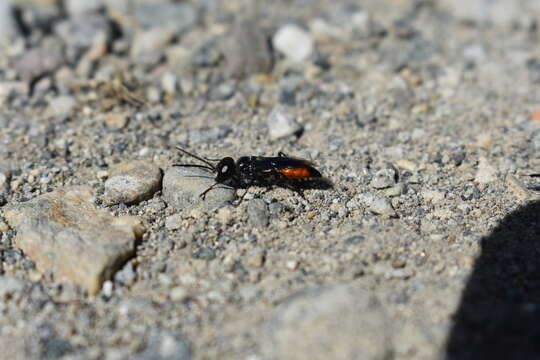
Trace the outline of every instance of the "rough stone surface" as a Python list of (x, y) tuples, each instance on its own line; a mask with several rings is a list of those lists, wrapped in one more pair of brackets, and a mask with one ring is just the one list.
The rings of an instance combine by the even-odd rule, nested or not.
[(65, 61), (63, 56), (64, 52), (64, 47), (57, 39), (48, 39), (40, 46), (32, 49), (26, 52), (18, 59), (14, 65), (14, 67), (20, 75), (23, 80), (30, 81), (41, 76), (51, 73), (60, 67)]
[(235, 200), (235, 190), (219, 185), (208, 192), (203, 200), (199, 195), (215, 183), (214, 179), (215, 175), (203, 169), (183, 167), (172, 167), (165, 170), (163, 181), (163, 196), (168, 205), (176, 209), (180, 210), (193, 207), (213, 208), (217, 207), (225, 202)]
[(3, 214), (11, 226), (17, 230), (16, 245), (23, 250), (26, 255), (33, 260), (42, 272), (50, 271), (59, 279), (65, 278), (86, 289), (89, 294), (96, 294), (105, 280), (110, 279), (119, 266), (135, 253), (135, 240), (140, 237), (144, 231), (139, 219), (131, 217), (113, 217), (106, 211), (99, 209), (89, 201), (91, 197), (90, 189), (84, 188), (60, 190), (40, 196), (29, 202), (7, 206), (3, 210)]
[(267, 226), (269, 221), (269, 213), (267, 204), (261, 199), (254, 199), (250, 201), (249, 200), (247, 212), (248, 210), (249, 223), (254, 226), (259, 227), (263, 226)]
[(117, 204), (121, 203), (132, 204), (151, 198), (155, 192), (161, 188), (162, 173), (159, 167), (147, 161), (137, 161), (118, 164), (111, 168), (108, 179), (105, 183), (105, 189), (104, 200), (109, 204)]
[(338, 360), (359, 359), (388, 359), (393, 351), (388, 320), (381, 306), (376, 299), (363, 290), (347, 285), (327, 287), (307, 291), (292, 296), (277, 307), (266, 327), (265, 350), (270, 359), (282, 359), (286, 360), (301, 359), (334, 359)]

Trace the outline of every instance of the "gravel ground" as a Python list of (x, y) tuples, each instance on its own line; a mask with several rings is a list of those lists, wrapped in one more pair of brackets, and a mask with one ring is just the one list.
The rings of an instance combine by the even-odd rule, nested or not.
[[(131, 0), (5, 0), (0, 2), (0, 344), (5, 359), (484, 359), (536, 359), (540, 358), (540, 281), (539, 274), (540, 180), (530, 176), (540, 170), (540, 53), (538, 49), (540, 5), (537, 0), (347, 0), (201, 1)], [(303, 197), (289, 189), (252, 187), (246, 192), (217, 187), (203, 201), (198, 195), (213, 184), (214, 173), (201, 168), (179, 168), (172, 165), (196, 161), (174, 149), (177, 145), (208, 158), (250, 155), (276, 156), (279, 151), (314, 162), (333, 187), (308, 186)]]

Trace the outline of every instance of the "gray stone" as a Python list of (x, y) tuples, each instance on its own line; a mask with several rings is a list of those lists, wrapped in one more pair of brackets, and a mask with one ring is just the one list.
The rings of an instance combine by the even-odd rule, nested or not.
[(382, 189), (390, 187), (396, 184), (395, 178), (396, 176), (396, 171), (391, 168), (387, 168), (377, 171), (377, 172), (372, 179), (370, 183), (370, 186), (376, 189)]
[(153, 55), (163, 49), (174, 37), (174, 32), (169, 29), (159, 27), (137, 32), (133, 40), (130, 55), (133, 58), (137, 58), (142, 56)]
[(114, 279), (116, 281), (127, 286), (129, 286), (133, 284), (136, 278), (136, 273), (133, 266), (133, 263), (130, 261), (119, 271), (115, 274)]
[(264, 355), (269, 359), (293, 360), (298, 359), (324, 359), (347, 360), (351, 359), (382, 360), (391, 358), (393, 350), (391, 339), (390, 326), (382, 307), (376, 299), (368, 293), (356, 287), (345, 285), (337, 285), (309, 290), (292, 296), (278, 307), (265, 327), (265, 334), (263, 342)]
[(140, 360), (190, 360), (192, 356), (189, 342), (182, 337), (172, 333), (170, 331), (163, 329), (152, 329), (148, 335), (145, 348), (142, 352), (133, 357), (133, 359)]
[(63, 116), (70, 115), (76, 106), (77, 102), (74, 97), (70, 96), (60, 96), (52, 99), (49, 104), (49, 108), (51, 115), (56, 116)]
[(67, 279), (84, 288), (92, 295), (99, 292), (104, 281), (111, 278), (115, 271), (134, 254), (136, 241), (145, 231), (140, 219), (132, 216), (114, 217), (108, 211), (100, 209), (94, 205), (90, 187), (77, 187), (60, 190), (39, 196), (27, 202), (10, 205), (3, 208), (3, 215), (11, 226), (18, 232), (14, 242), (27, 256), (35, 262), (38, 269), (43, 273), (51, 271), (58, 280)]
[(53, 72), (54, 71), (64, 64), (64, 48), (61, 42), (56, 39), (48, 38), (42, 41), (41, 46), (28, 50), (15, 62), (14, 67), (19, 74), (22, 80), (29, 82), (34, 79)]
[(250, 225), (258, 227), (263, 227), (268, 225), (269, 219), (269, 213), (267, 205), (262, 199), (253, 199), (249, 201), (247, 208), (248, 216), (248, 221)]
[(168, 216), (165, 220), (165, 227), (169, 230), (177, 230), (181, 228), (182, 226), (183, 218), (181, 214), (174, 214), (170, 216)]
[(280, 28), (273, 37), (272, 42), (275, 49), (284, 54), (287, 60), (293, 63), (299, 63), (305, 61), (312, 53), (314, 49), (314, 41), (309, 33), (298, 26), (290, 24), (291, 25), (286, 25)]
[(367, 11), (360, 11), (355, 13), (351, 17), (351, 27), (354, 33), (358, 36), (362, 38), (366, 38), (372, 35), (374, 29), (374, 25), (373, 20), (371, 14)]
[(106, 45), (111, 39), (113, 30), (109, 19), (102, 15), (95, 12), (90, 14), (82, 14), (70, 17), (69, 19), (60, 23), (56, 26), (55, 30), (59, 37), (64, 41), (67, 46), (68, 51), (68, 55), (77, 58), (85, 51), (99, 44)]
[(105, 190), (104, 199), (108, 205), (123, 203), (128, 204), (133, 204), (151, 198), (155, 192), (159, 190), (161, 186), (162, 175), (159, 167), (147, 161), (136, 161), (117, 164), (110, 171), (109, 177), (105, 183)]
[(163, 90), (164, 91), (168, 93), (173, 94), (176, 92), (177, 88), (177, 78), (175, 74), (171, 72), (165, 72), (161, 78), (161, 86)]
[(216, 258), (216, 254), (215, 250), (209, 247), (201, 247), (193, 254), (193, 258), (203, 260), (210, 261)]
[(266, 33), (259, 27), (258, 23), (252, 20), (243, 20), (236, 23), (232, 31), (224, 41), (221, 47), (226, 61), (225, 71), (232, 76), (246, 76), (259, 73), (266, 73), (272, 70), (272, 54), (269, 47)]
[(384, 197), (370, 193), (365, 193), (358, 196), (358, 201), (368, 208), (369, 211), (377, 215), (383, 215), (391, 217), (395, 217), (396, 213), (392, 206), (391, 202), (385, 197)]
[(215, 174), (200, 168), (178, 167), (172, 167), (165, 170), (163, 181), (163, 196), (168, 205), (179, 210), (196, 206), (210, 209), (219, 207), (225, 202), (234, 200), (235, 196), (235, 191), (222, 185), (218, 185), (208, 192), (207, 192), (204, 201), (199, 195), (211, 186), (215, 184)]
[(496, 180), (498, 176), (498, 172), (496, 168), (489, 163), (488, 159), (482, 157), (479, 161), (477, 172), (475, 176), (475, 181), (479, 183), (487, 183), (492, 182)]
[(210, 92), (209, 99), (213, 101), (225, 101), (231, 99), (234, 95), (236, 91), (236, 87), (232, 84), (230, 83), (224, 82), (212, 88)]
[(0, 276), (0, 300), (12, 295), (23, 290), (25, 285), (25, 282), (15, 277), (6, 275), (7, 276)]
[(269, 131), (270, 136), (273, 140), (289, 136), (297, 133), (302, 130), (302, 126), (296, 122), (296, 118), (295, 114), (286, 107), (281, 105), (276, 105), (272, 110), (269, 115), (267, 119), (267, 124)]
[(13, 2), (10, 0), (4, 0), (0, 2), (0, 45), (4, 41), (8, 41), (13, 38), (21, 35), (20, 29), (14, 17), (14, 11)]

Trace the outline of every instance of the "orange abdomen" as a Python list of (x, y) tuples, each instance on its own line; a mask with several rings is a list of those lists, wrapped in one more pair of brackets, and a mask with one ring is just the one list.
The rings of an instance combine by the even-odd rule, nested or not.
[(279, 169), (280, 172), (288, 178), (291, 179), (303, 179), (311, 177), (311, 172), (309, 168), (305, 167), (299, 167), (297, 168), (287, 168)]

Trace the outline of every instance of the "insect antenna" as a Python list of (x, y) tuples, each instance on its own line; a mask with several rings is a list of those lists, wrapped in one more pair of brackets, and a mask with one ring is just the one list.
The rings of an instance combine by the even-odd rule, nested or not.
[[(187, 155), (192, 157), (208, 165), (207, 169), (208, 168), (209, 168), (213, 171), (216, 171), (216, 169), (214, 165), (208, 161), (211, 159), (206, 159), (202, 157), (198, 156), (183, 149), (177, 146), (176, 148), (180, 151)], [(205, 167), (201, 165), (198, 166), (192, 165), (189, 166), (197, 167), (201, 167), (205, 168)], [(184, 164), (186, 165), (181, 165), (183, 166), (190, 165), (188, 164)]]
[(209, 166), (197, 164), (172, 164), (172, 166), (181, 167), (192, 167), (208, 169), (208, 170), (213, 171), (215, 172), (215, 168)]

